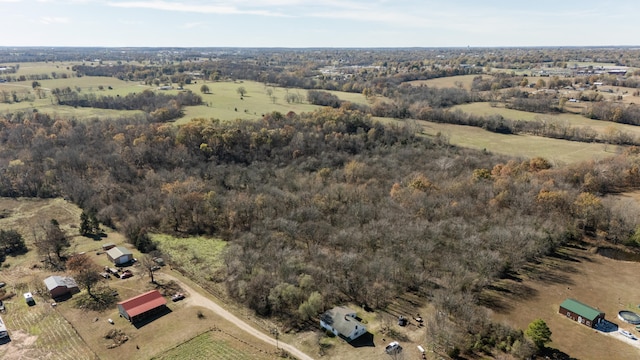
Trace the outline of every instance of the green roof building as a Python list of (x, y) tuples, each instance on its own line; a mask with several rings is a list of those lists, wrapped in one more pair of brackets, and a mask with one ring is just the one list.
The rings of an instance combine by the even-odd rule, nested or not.
[(572, 299), (567, 299), (560, 304), (559, 313), (568, 317), (569, 318), (592, 328), (596, 327), (600, 322), (604, 320), (605, 314), (599, 310), (591, 307), (576, 300)]

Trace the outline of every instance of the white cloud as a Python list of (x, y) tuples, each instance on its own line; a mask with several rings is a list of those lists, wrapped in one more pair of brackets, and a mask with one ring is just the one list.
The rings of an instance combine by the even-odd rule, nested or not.
[(182, 28), (189, 29), (197, 28), (201, 28), (206, 26), (206, 24), (202, 22), (193, 22), (189, 23), (186, 23), (182, 25)]
[(39, 19), (40, 23), (47, 25), (52, 24), (64, 24), (69, 23), (69, 19), (65, 17), (42, 17)]
[(234, 6), (224, 4), (220, 5), (189, 4), (187, 3), (176, 3), (154, 0), (152, 1), (138, 1), (116, 2), (108, 2), (107, 4), (112, 7), (129, 8), (138, 8), (159, 10), (177, 12), (187, 12), (198, 13), (232, 15), (232, 14), (245, 15), (278, 16), (284, 16), (286, 15), (268, 10), (256, 9), (240, 9)]

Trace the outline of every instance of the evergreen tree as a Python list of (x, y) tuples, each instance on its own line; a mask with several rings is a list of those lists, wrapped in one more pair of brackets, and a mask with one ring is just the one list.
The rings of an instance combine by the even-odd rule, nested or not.
[(537, 319), (530, 323), (525, 333), (526, 336), (537, 346), (538, 350), (543, 349), (546, 343), (550, 342), (552, 333), (543, 319)]

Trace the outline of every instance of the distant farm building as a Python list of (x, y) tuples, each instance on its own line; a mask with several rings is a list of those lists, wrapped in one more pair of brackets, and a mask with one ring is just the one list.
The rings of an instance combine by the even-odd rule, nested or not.
[(571, 319), (592, 328), (598, 325), (605, 317), (605, 313), (573, 299), (566, 299), (560, 306), (559, 313), (566, 316)]
[(103, 251), (107, 251), (115, 247), (116, 245), (113, 243), (106, 243), (102, 245), (102, 249)]
[(79, 288), (75, 280), (71, 277), (51, 276), (43, 280), (51, 297), (56, 298), (64, 296), (73, 294), (79, 292)]
[(366, 328), (361, 322), (356, 319), (356, 312), (346, 307), (336, 307), (327, 311), (321, 316), (320, 321), (321, 327), (331, 332), (335, 335), (343, 338), (348, 342), (354, 340), (367, 332)]
[(133, 255), (131, 251), (126, 248), (121, 246), (117, 246), (112, 248), (107, 251), (107, 255), (110, 261), (117, 265), (125, 264), (133, 260)]
[(162, 312), (166, 310), (166, 306), (167, 302), (157, 290), (153, 290), (121, 302), (117, 304), (120, 315), (126, 319), (133, 323), (143, 319)]

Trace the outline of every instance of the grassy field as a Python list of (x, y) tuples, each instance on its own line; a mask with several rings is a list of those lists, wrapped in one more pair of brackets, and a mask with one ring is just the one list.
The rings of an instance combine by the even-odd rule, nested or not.
[[(602, 159), (616, 154), (623, 149), (617, 146), (589, 143), (576, 142), (526, 135), (508, 135), (495, 133), (476, 127), (444, 124), (413, 120), (413, 124), (419, 127), (423, 134), (433, 136), (439, 133), (447, 137), (450, 143), (454, 145), (506, 155), (529, 158), (534, 157), (542, 157), (552, 162), (555, 166), (595, 159)], [(382, 118), (375, 118), (384, 123), (397, 123), (397, 120)]]
[(199, 237), (179, 238), (161, 234), (153, 234), (152, 239), (158, 243), (158, 247), (163, 253), (168, 254), (174, 263), (179, 266), (187, 272), (193, 274), (205, 273), (213, 271), (222, 265), (222, 258), (221, 254), (223, 250), (227, 245), (227, 242), (217, 239)]
[[(288, 89), (270, 86), (255, 81), (225, 81), (213, 82), (198, 80), (183, 87), (202, 96), (204, 105), (185, 108), (185, 116), (177, 121), (177, 124), (185, 123), (195, 118), (214, 118), (222, 120), (249, 119), (259, 119), (263, 114), (275, 111), (285, 113), (292, 111), (297, 113), (313, 111), (321, 107), (307, 103), (307, 89)], [(135, 82), (125, 81), (110, 77), (71, 77), (73, 73), (70, 69), (75, 63), (25, 63), (21, 64), (16, 76), (37, 74), (66, 73), (69, 77), (38, 81), (47, 96), (41, 99), (36, 98), (32, 101), (24, 101), (10, 104), (0, 103), (0, 111), (11, 111), (28, 110), (35, 108), (44, 113), (73, 117), (78, 119), (97, 118), (117, 118), (142, 113), (137, 111), (122, 111), (87, 108), (75, 108), (53, 104), (50, 90), (68, 87), (83, 94), (90, 93), (107, 96), (124, 96), (131, 93), (141, 92), (147, 89), (158, 91), (156, 86), (149, 86)], [(32, 88), (32, 80), (21, 82), (0, 83), (0, 91), (35, 94)], [(342, 100), (356, 103), (367, 104), (367, 100), (361, 93), (349, 93), (329, 90)], [(298, 103), (287, 103), (286, 94), (296, 94), (302, 100)], [(174, 89), (161, 91), (171, 94), (178, 93), (178, 84), (173, 84)], [(241, 98), (237, 91), (238, 87), (245, 87), (246, 95)], [(205, 83), (209, 88), (211, 93), (203, 94), (200, 90)]]
[[(310, 104), (306, 101), (307, 95), (307, 90), (301, 89), (290, 89), (268, 86), (262, 83), (250, 81), (203, 82), (199, 81), (195, 84), (184, 85), (188, 89), (202, 96), (205, 105), (185, 108), (185, 116), (177, 121), (178, 124), (185, 123), (195, 118), (214, 118), (222, 120), (249, 119), (260, 119), (263, 114), (275, 111), (285, 114), (291, 111), (298, 113), (314, 111), (322, 107)], [(361, 104), (367, 104), (367, 100), (362, 94), (333, 91), (328, 91), (343, 100)], [(286, 94), (294, 94), (302, 99), (302, 103), (286, 103)], [(201, 94), (200, 89), (203, 84), (208, 86), (211, 92), (210, 94)], [(238, 87), (243, 87), (248, 92), (241, 98), (237, 91)]]
[(491, 75), (461, 75), (457, 76), (438, 78), (426, 80), (419, 80), (407, 82), (414, 86), (426, 85), (426, 86), (438, 88), (452, 88), (461, 87), (467, 90), (471, 90), (472, 80), (477, 76), (481, 76), (485, 79), (491, 78)]
[(548, 345), (579, 359), (607, 359), (614, 358), (621, 360), (638, 358), (638, 349), (611, 337), (603, 335), (558, 313), (560, 303), (567, 298), (573, 298), (605, 312), (606, 319), (617, 324), (622, 328), (637, 334), (632, 325), (617, 320), (617, 312), (624, 309), (638, 312), (640, 301), (640, 290), (635, 284), (640, 267), (640, 263), (619, 261), (603, 257), (594, 253), (592, 245), (584, 244), (580, 246), (562, 248), (553, 256), (545, 258), (538, 264), (532, 265), (516, 279), (502, 280), (491, 290), (486, 291), (481, 297), (484, 302), (490, 304), (494, 319), (523, 330), (536, 318), (542, 318), (552, 331), (552, 342)]
[(507, 119), (513, 120), (532, 121), (544, 121), (548, 123), (553, 123), (561, 125), (568, 125), (574, 127), (589, 127), (602, 135), (609, 129), (613, 127), (619, 130), (640, 138), (640, 127), (631, 125), (612, 123), (612, 122), (590, 119), (578, 114), (568, 114), (564, 113), (554, 114), (540, 114), (504, 108), (500, 106), (493, 107), (488, 103), (484, 102), (482, 103), (473, 103), (455, 106), (454, 109), (458, 109), (467, 113), (479, 115), (500, 115)]

